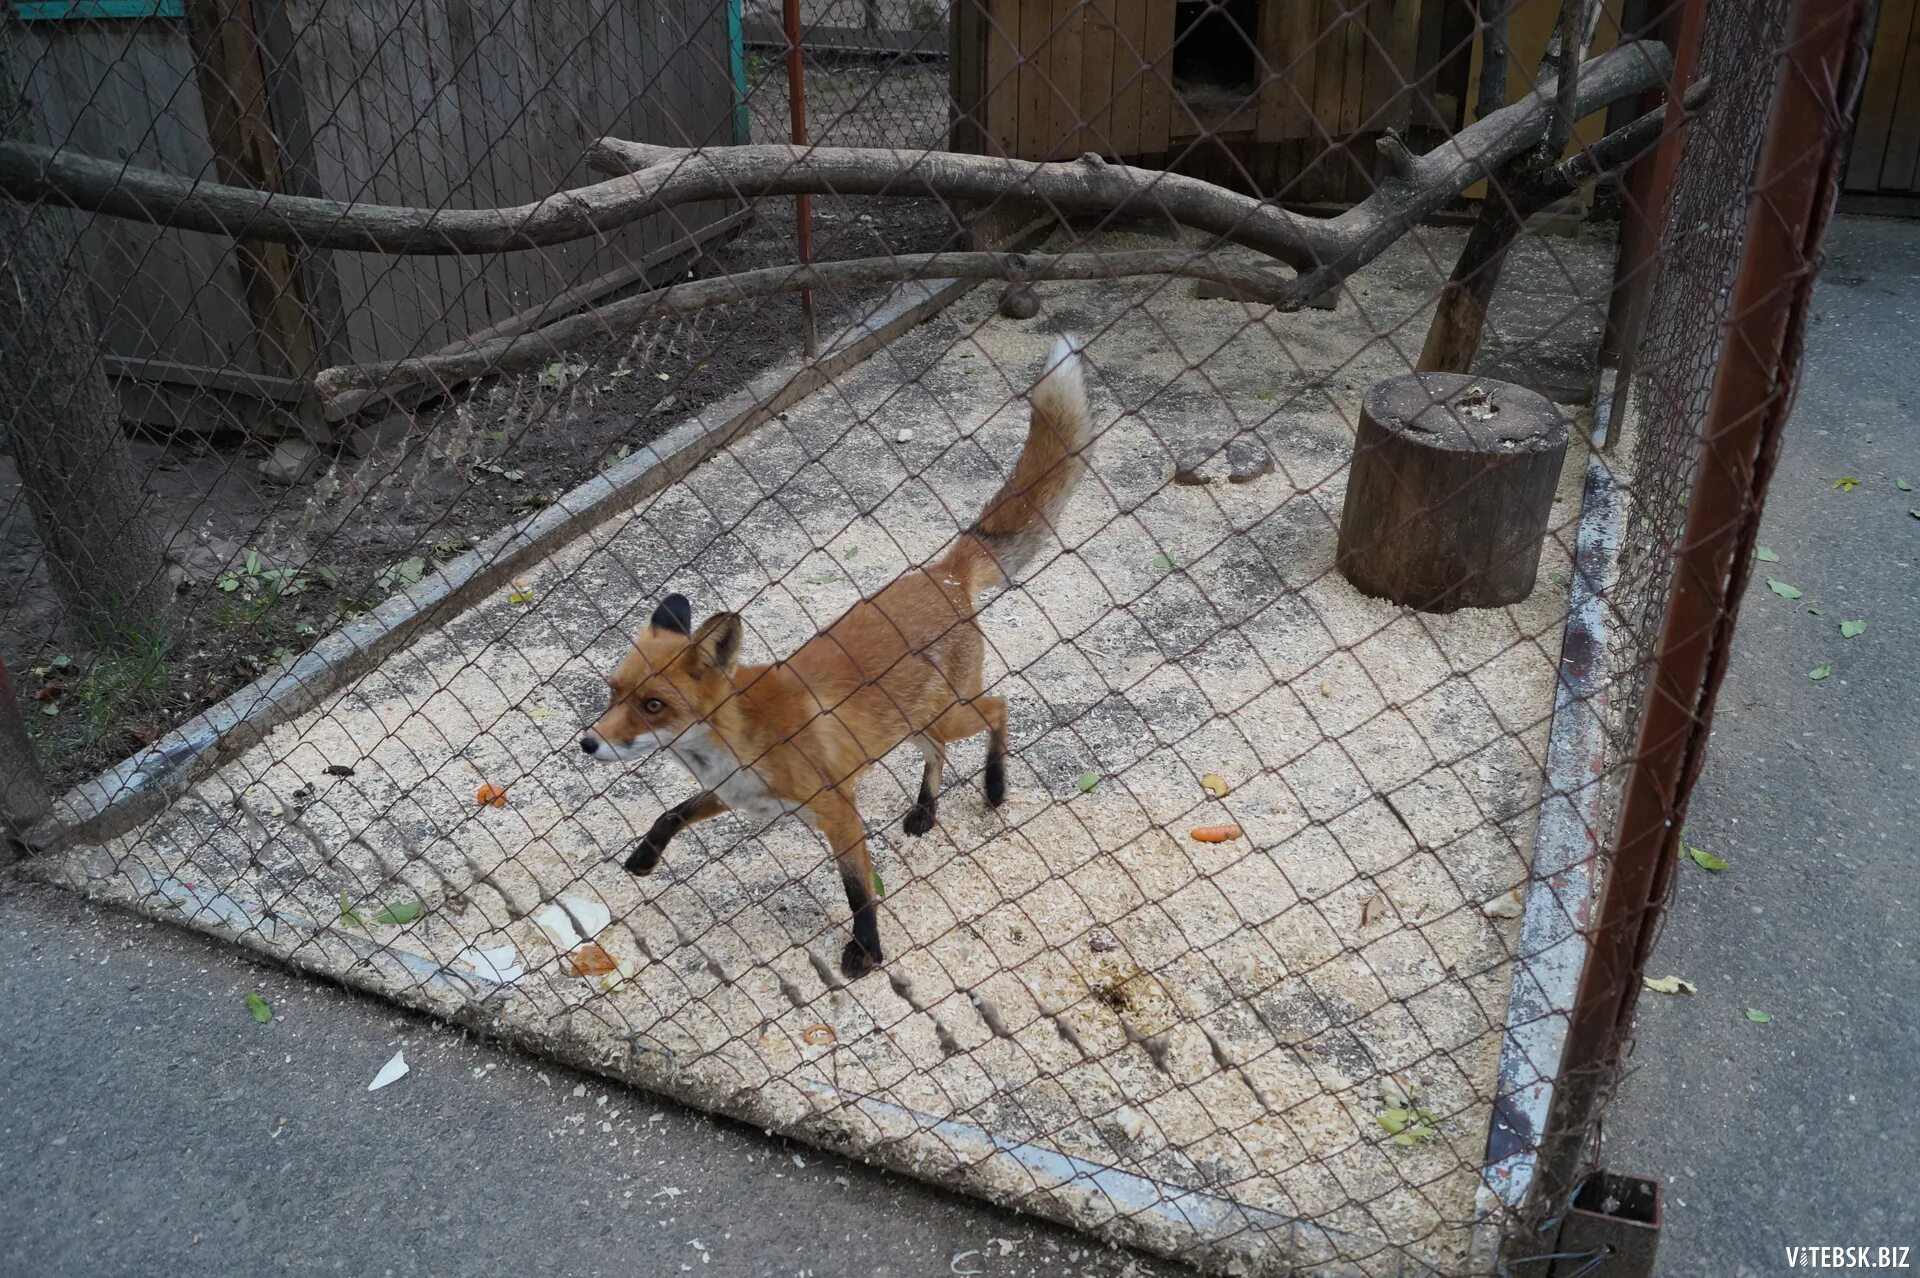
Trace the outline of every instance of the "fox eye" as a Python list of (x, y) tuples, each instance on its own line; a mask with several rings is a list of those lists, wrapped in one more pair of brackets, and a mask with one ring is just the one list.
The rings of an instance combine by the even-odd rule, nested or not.
[(649, 714), (657, 714), (664, 709), (664, 702), (658, 698), (647, 698), (643, 704), (644, 711)]

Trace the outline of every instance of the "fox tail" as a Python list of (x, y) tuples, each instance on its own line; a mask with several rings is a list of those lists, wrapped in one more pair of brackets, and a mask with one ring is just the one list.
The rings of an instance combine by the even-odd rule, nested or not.
[(1084, 456), (1092, 424), (1078, 339), (1069, 334), (1056, 339), (1031, 398), (1031, 417), (1026, 443), (1011, 475), (946, 557), (948, 568), (965, 572), (975, 592), (1009, 582), (1041, 552), (1087, 467)]

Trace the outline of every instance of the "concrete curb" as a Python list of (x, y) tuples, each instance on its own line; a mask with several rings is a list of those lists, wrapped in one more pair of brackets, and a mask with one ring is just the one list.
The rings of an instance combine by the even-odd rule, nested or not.
[[(1530, 876), (1526, 892), (1478, 1204), (1481, 1223), (1473, 1252), (1480, 1271), (1493, 1272), (1504, 1226), (1528, 1201), (1558, 1077), (1570, 1013), (1590, 948), (1588, 935), (1598, 898), (1600, 838), (1607, 828), (1607, 731), (1611, 710), (1606, 660), (1612, 635), (1607, 591), (1616, 574), (1622, 543), (1625, 504), (1609, 460), (1595, 450), (1588, 458)], [(1609, 417), (1610, 384), (1596, 398), (1594, 421), (1604, 423)], [(1596, 435), (1589, 443), (1597, 451), (1604, 443)]]

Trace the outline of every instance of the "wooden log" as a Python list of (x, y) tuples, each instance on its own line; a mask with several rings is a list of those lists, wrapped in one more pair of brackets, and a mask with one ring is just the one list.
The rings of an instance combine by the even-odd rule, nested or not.
[(1550, 401), (1522, 386), (1448, 373), (1420, 372), (1389, 379), (1373, 386), (1364, 396), (1338, 541), (1340, 571), (1362, 592), (1431, 613), (1512, 604), (1531, 594), (1569, 435), (1567, 421)]

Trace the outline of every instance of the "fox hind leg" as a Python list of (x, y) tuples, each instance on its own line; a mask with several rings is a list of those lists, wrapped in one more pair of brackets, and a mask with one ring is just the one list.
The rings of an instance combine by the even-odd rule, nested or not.
[(1004, 802), (1006, 790), (1005, 763), (1008, 748), (1006, 700), (1002, 697), (982, 695), (951, 707), (930, 728), (928, 735), (944, 745), (984, 732), (989, 735), (983, 780), (988, 804), (996, 808)]
[(945, 742), (930, 733), (916, 735), (914, 742), (923, 757), (923, 776), (918, 798), (903, 820), (903, 829), (908, 835), (919, 836), (928, 833), (934, 826), (937, 814), (937, 803), (945, 765)]

